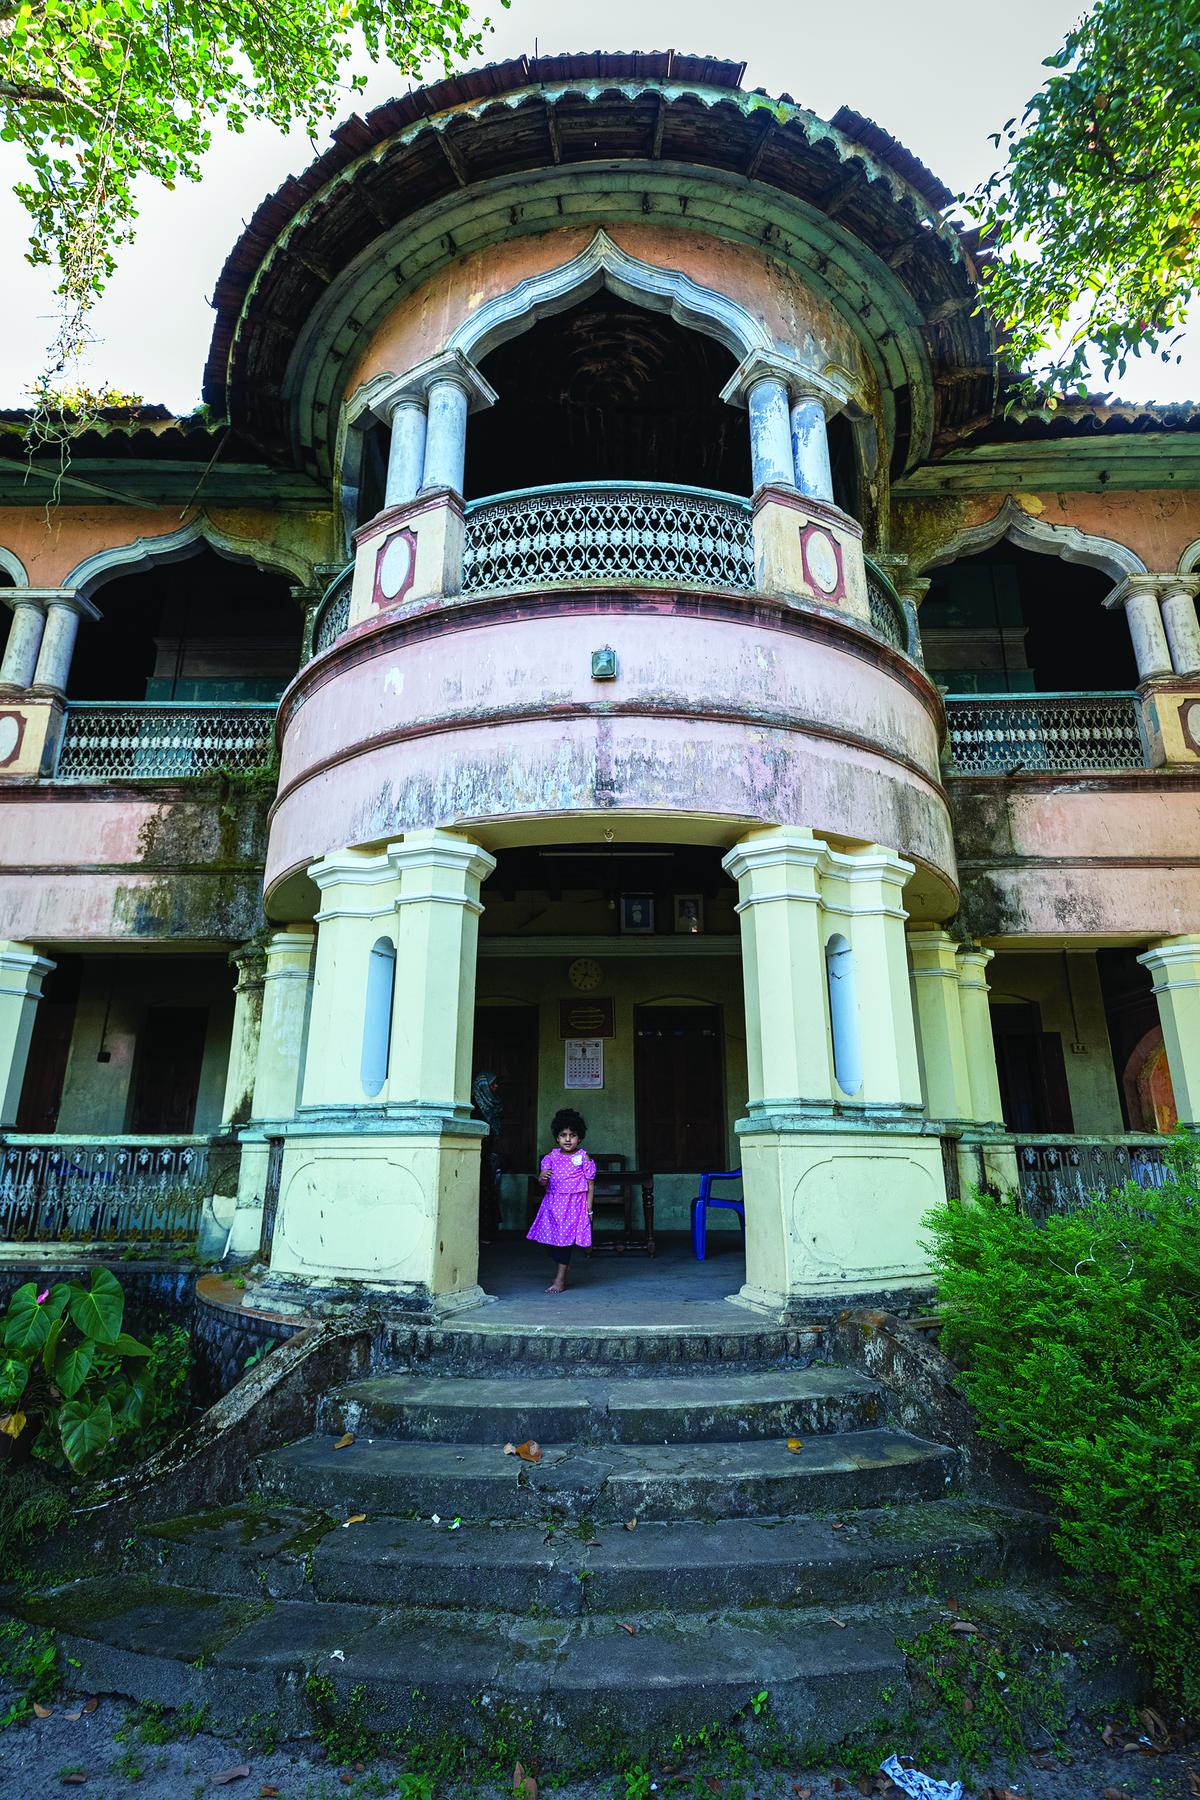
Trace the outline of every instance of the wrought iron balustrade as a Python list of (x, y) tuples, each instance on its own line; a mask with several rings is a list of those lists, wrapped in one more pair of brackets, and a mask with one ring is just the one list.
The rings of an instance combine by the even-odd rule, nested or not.
[(57, 781), (82, 783), (118, 779), (172, 779), (219, 771), (252, 771), (266, 766), (271, 760), (276, 706), (247, 702), (179, 703), (69, 702), (55, 772)]
[(866, 568), (866, 576), (870, 621), (875, 630), (897, 650), (908, 652), (908, 628), (902, 607), (878, 572), (868, 561)]
[(1146, 767), (1134, 696), (1120, 693), (1037, 694), (946, 698), (951, 770), (957, 774), (1003, 774), (1021, 771), (1066, 773)]
[(0, 1242), (21, 1243), (66, 1241), (74, 1243), (176, 1243), (195, 1240), (199, 1228), (210, 1149), (208, 1138), (36, 1138), (13, 1134), (0, 1145)]
[(328, 649), (348, 628), (354, 569), (352, 565), (339, 575), (323, 597), (316, 611), (313, 633), (312, 654), (317, 655)]
[(1131, 1181), (1146, 1189), (1162, 1186), (1170, 1174), (1165, 1148), (1153, 1142), (1131, 1138), (1080, 1139), (1021, 1138), (1016, 1143), (1021, 1210), (1037, 1221), (1054, 1214), (1075, 1211), (1093, 1194), (1121, 1187)]
[(678, 587), (754, 590), (755, 578), (750, 501), (704, 490), (645, 484), (589, 483), (501, 495), (472, 503), (467, 510), (462, 592), (472, 594), (543, 588), (585, 582), (620, 584), (650, 583)]

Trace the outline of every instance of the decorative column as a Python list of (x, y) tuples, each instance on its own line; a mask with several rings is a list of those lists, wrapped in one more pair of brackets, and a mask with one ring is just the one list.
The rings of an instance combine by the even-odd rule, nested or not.
[(40, 591), (8, 589), (0, 591), (0, 599), (11, 608), (13, 615), (0, 672), (0, 686), (27, 689), (33, 679), (46, 622), (45, 597)]
[(75, 644), (81, 619), (98, 620), (101, 615), (97, 608), (78, 594), (64, 590), (47, 593), (47, 617), (32, 684), (35, 691), (58, 695), (65, 694)]
[(978, 945), (964, 944), (958, 951), (960, 1008), (971, 1098), (971, 1118), (978, 1124), (1002, 1125), (1003, 1117), (985, 970), (995, 953)]
[(56, 966), (27, 943), (4, 939), (0, 943), (0, 1128), (12, 1128), (15, 1124), (20, 1103), (36, 1009), (45, 976)]
[(318, 1310), (362, 1308), (364, 1288), (415, 1311), (442, 1313), (481, 1301), (477, 1280), (479, 1141), (486, 1128), (470, 1116), (469, 1083), (480, 885), (495, 859), (458, 833), (426, 829), (378, 853), (346, 850), (327, 856), (309, 872), (321, 892), (314, 981), (301, 1105), (294, 1121), (281, 1127), (285, 1141), (267, 1290), (277, 1303)]
[(247, 1123), (251, 1116), (255, 1084), (263, 1001), (264, 953), (259, 945), (251, 943), (232, 953), (230, 960), (236, 970), (234, 1013), (222, 1117), (223, 1128), (233, 1127)]
[(1136, 959), (1150, 972), (1162, 1028), (1179, 1123), (1189, 1129), (1200, 1130), (1200, 934), (1166, 939)]
[(421, 485), (425, 458), (427, 420), (425, 398), (411, 395), (398, 397), (388, 409), (391, 434), (384, 503), (387, 508), (414, 500)]
[(926, 1106), (930, 1118), (941, 1122), (960, 1123), (973, 1119), (971, 1090), (960, 998), (958, 944), (946, 931), (932, 926), (909, 931), (908, 940), (914, 1008)]
[(922, 1102), (905, 935), (906, 911), (901, 897), (915, 866), (883, 846), (873, 845), (848, 853), (830, 852), (821, 894), (828, 912), (836, 895), (846, 907), (846, 928), (853, 954), (858, 1005), (863, 1103), (876, 1117), (910, 1122), (919, 1116)]
[(383, 510), (355, 533), (356, 559), (349, 617), (351, 627), (393, 606), (454, 595), (461, 590), (464, 531), (463, 490), (468, 414), (494, 404), (498, 395), (463, 352), (451, 349), (376, 387), (369, 402), (372, 414), (390, 423), (392, 433)]
[(1118, 585), (1104, 603), (1110, 610), (1122, 605), (1125, 612), (1132, 640), (1139, 679), (1143, 681), (1172, 674), (1172, 663), (1158, 598), (1160, 577), (1150, 574), (1130, 574)]
[(270, 1160), (270, 1139), (282, 1135), (284, 1125), (295, 1117), (298, 1104), (312, 982), (312, 962), (316, 935), (310, 927), (298, 924), (270, 936), (265, 947), (261, 980), (261, 1014), (253, 1090), (252, 1123), (239, 1134), (241, 1150), (236, 1208), (228, 1253), (236, 1257), (252, 1256), (259, 1247)]
[(1179, 676), (1192, 677), (1200, 674), (1200, 624), (1197, 619), (1196, 595), (1200, 585), (1200, 575), (1163, 577), (1161, 593), (1161, 610), (1174, 673)]
[[(921, 1220), (944, 1195), (938, 1139), (922, 1137), (911, 1009), (905, 992), (904, 915), (896, 894), (908, 865), (880, 845), (839, 854), (803, 828), (775, 827), (753, 832), (727, 853), (722, 866), (739, 882), (749, 1087), (748, 1115), (737, 1124), (746, 1202), (746, 1282), (737, 1298), (741, 1304), (779, 1316), (812, 1301), (909, 1289), (928, 1278)], [(839, 980), (852, 979), (855, 1003), (841, 1006), (840, 1026), (857, 1034), (862, 1074), (859, 1094), (844, 1100), (834, 1082), (826, 949), (833, 950)], [(853, 975), (844, 965), (848, 947)]]
[(834, 494), (828, 440), (827, 397), (800, 386), (792, 399), (790, 410), (790, 427), (795, 483), (800, 492), (822, 501), (833, 504)]

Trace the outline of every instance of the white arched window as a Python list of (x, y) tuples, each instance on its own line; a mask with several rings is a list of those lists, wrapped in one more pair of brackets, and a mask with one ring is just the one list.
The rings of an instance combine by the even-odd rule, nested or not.
[(839, 1088), (848, 1096), (857, 1093), (862, 1083), (862, 1068), (853, 953), (847, 938), (835, 933), (827, 942), (825, 951), (835, 1075)]
[(389, 939), (380, 937), (372, 947), (369, 958), (364, 1015), (360, 1078), (364, 1093), (371, 1098), (380, 1093), (387, 1078), (396, 957), (395, 947)]

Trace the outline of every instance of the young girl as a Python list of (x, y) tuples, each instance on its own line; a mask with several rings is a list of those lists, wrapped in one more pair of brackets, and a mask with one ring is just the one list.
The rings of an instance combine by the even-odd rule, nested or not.
[(557, 1147), (542, 1159), (539, 1179), (546, 1192), (527, 1237), (546, 1246), (556, 1265), (556, 1275), (546, 1291), (553, 1294), (564, 1292), (573, 1247), (592, 1245), (591, 1223), (596, 1165), (581, 1148), (587, 1127), (582, 1115), (571, 1109), (562, 1109), (554, 1116), (551, 1128)]

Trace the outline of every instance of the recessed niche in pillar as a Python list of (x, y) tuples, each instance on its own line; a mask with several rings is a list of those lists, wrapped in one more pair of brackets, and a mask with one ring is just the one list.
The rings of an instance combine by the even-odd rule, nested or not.
[(843, 1093), (850, 1096), (858, 1092), (862, 1084), (862, 1065), (853, 953), (850, 945), (842, 934), (835, 934), (828, 940), (825, 950), (835, 1077)]
[(368, 1097), (374, 1098), (380, 1093), (387, 1079), (396, 960), (396, 948), (388, 938), (380, 938), (372, 947), (368, 961), (367, 981), (360, 1074), (361, 1087)]

